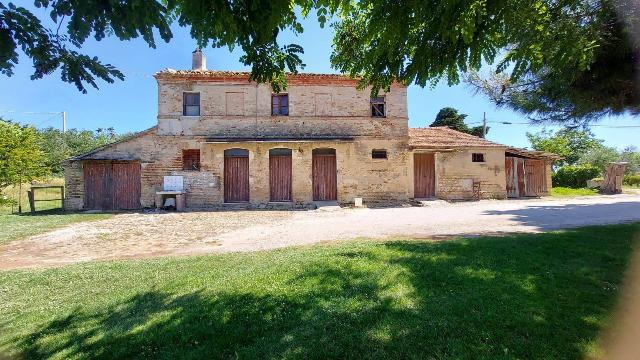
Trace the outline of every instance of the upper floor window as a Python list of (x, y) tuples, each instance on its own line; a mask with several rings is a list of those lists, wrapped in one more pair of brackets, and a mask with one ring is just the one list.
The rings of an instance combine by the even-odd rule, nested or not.
[(288, 94), (272, 94), (272, 116), (289, 116), (289, 107)]
[(200, 93), (183, 93), (183, 116), (200, 116)]
[(385, 98), (383, 97), (373, 97), (375, 98), (371, 98), (371, 116), (374, 117), (385, 117)]
[(485, 162), (485, 158), (483, 153), (472, 153), (472, 162)]
[(200, 149), (185, 149), (182, 153), (183, 170), (193, 170), (195, 171), (200, 170)]

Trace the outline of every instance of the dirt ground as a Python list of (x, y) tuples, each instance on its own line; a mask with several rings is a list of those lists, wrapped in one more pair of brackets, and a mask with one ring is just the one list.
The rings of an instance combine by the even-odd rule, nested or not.
[(252, 251), (364, 237), (375, 238), (403, 237), (436, 238), (522, 232), (536, 232), (580, 226), (640, 221), (640, 194), (624, 194), (613, 196), (599, 196), (569, 199), (493, 200), (460, 203), (432, 202), (422, 207), (372, 209), (353, 209), (325, 208), (312, 211), (245, 211), (144, 214), (121, 214), (106, 220), (75, 224), (27, 239), (14, 241), (0, 248), (0, 269), (58, 266), (85, 261), (240, 251)]

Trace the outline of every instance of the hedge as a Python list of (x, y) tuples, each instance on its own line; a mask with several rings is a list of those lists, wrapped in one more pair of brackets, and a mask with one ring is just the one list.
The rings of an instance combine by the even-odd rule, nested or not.
[(640, 174), (635, 174), (637, 175), (625, 175), (623, 179), (623, 183), (626, 185), (631, 186), (640, 186)]
[(587, 180), (593, 179), (599, 175), (600, 171), (597, 167), (590, 165), (569, 165), (560, 168), (552, 176), (552, 180), (553, 186), (576, 188), (582, 188), (586, 187)]

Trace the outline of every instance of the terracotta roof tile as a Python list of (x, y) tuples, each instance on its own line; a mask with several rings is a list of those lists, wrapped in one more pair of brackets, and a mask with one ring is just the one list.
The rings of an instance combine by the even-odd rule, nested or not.
[(499, 147), (506, 148), (506, 146), (498, 143), (492, 142), (482, 138), (461, 132), (442, 126), (443, 127), (413, 128), (409, 128), (409, 144), (410, 148), (438, 149), (467, 147)]
[[(187, 77), (218, 77), (241, 78), (248, 78), (251, 73), (247, 71), (232, 71), (210, 70), (183, 70), (165, 69), (155, 73), (155, 77), (162, 77), (166, 76), (171, 77), (175, 76), (180, 77), (182, 76)], [(322, 78), (339, 79), (358, 80), (357, 78), (353, 78), (347, 75), (341, 74), (306, 73), (286, 73), (287, 77), (298, 78)]]

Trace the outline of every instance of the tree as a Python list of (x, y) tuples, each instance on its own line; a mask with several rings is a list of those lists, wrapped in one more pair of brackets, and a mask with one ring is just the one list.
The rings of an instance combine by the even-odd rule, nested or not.
[(99, 41), (110, 34), (124, 40), (140, 37), (155, 48), (155, 32), (165, 41), (172, 39), (171, 24), (175, 18), (179, 25), (187, 27), (199, 46), (239, 47), (245, 52), (240, 61), (252, 68), (251, 80), (270, 82), (276, 91), (286, 86), (284, 71), (296, 72), (305, 66), (300, 59), (303, 49), (295, 44), (279, 45), (278, 34), (287, 29), (298, 35), (304, 31), (298, 17), (307, 17), (314, 9), (321, 26), (334, 15), (335, 35), (331, 63), (335, 69), (360, 78), (360, 87), (371, 86), (372, 94), (387, 88), (395, 81), (405, 84), (432, 85), (441, 80), (457, 85), (462, 74), (479, 69), (484, 64), (496, 64), (496, 71), (505, 75), (509, 82), (495, 94), (507, 95), (501, 103), (527, 113), (560, 121), (591, 120), (603, 114), (637, 110), (639, 100), (632, 74), (640, 52), (640, 45), (628, 34), (639, 34), (636, 0), (522, 0), (500, 1), (472, 0), (430, 0), (419, 4), (386, 0), (366, 0), (354, 2), (343, 0), (250, 0), (228, 1), (206, 0), (138, 0), (134, 1), (70, 0), (34, 0), (35, 6), (46, 10), (56, 26), (49, 30), (27, 9), (12, 4), (0, 5), (0, 71), (9, 75), (19, 58), (18, 48), (33, 61), (35, 71), (32, 78), (36, 79), (60, 69), (64, 81), (73, 83), (83, 92), (87, 84), (97, 87), (97, 78), (110, 82), (124, 77), (116, 68), (77, 51), (90, 36)]
[(607, 165), (612, 162), (619, 161), (621, 157), (619, 152), (615, 148), (603, 146), (597, 146), (590, 149), (581, 155), (577, 163), (581, 165), (591, 165), (599, 169), (601, 176), (605, 172)]
[(65, 132), (50, 127), (38, 131), (38, 143), (46, 158), (45, 163), (54, 175), (61, 176), (63, 172), (62, 161), (68, 158), (89, 152), (99, 147), (119, 140), (130, 135), (128, 134), (117, 134), (113, 128), (104, 129), (100, 128), (95, 131), (71, 129)]
[[(483, 126), (474, 127), (470, 127), (465, 124), (464, 121), (467, 116), (466, 114), (459, 114), (457, 109), (450, 107), (445, 107), (440, 110), (436, 116), (435, 121), (429, 127), (446, 126), (452, 129), (473, 135), (475, 136), (484, 137), (483, 130)], [(486, 130), (488, 133), (488, 126)]]
[[(17, 124), (0, 119), (0, 191), (11, 185), (17, 185), (21, 187), (23, 183), (31, 181), (48, 173), (48, 169), (45, 164), (45, 155), (39, 147), (37, 141), (37, 132), (35, 128), (31, 126), (21, 126)], [(21, 201), (20, 197), (17, 201)]]
[(594, 149), (602, 147), (602, 140), (596, 139), (594, 135), (589, 131), (564, 128), (556, 132), (546, 131), (542, 131), (538, 133), (527, 133), (527, 137), (531, 145), (532, 149), (539, 151), (544, 151), (553, 153), (563, 157), (554, 164), (558, 166), (573, 165), (577, 164), (581, 157), (586, 153)]
[(354, 75), (363, 75), (363, 84), (386, 89), (394, 79), (423, 86), (445, 79), (450, 84), (459, 83), (461, 73), (475, 72), (484, 64), (496, 63), (497, 81), (487, 83), (475, 82), (476, 88), (486, 93), (500, 105), (507, 106), (541, 120), (573, 123), (588, 122), (606, 114), (616, 114), (626, 111), (640, 112), (640, 99), (634, 68), (639, 59), (639, 43), (633, 43), (629, 34), (640, 34), (636, 3), (632, 0), (566, 0), (521, 0), (497, 2), (436, 0), (417, 7), (412, 2), (378, 1), (361, 1), (355, 10), (337, 24), (332, 62), (336, 68)]

